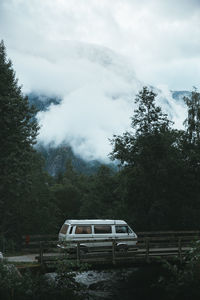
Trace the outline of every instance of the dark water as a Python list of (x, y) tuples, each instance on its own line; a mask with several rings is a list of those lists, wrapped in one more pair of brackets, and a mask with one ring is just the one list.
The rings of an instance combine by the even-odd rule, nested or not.
[(141, 267), (139, 268), (129, 268), (111, 269), (103, 270), (99, 271), (95, 270), (86, 271), (81, 273), (77, 273), (75, 276), (77, 282), (83, 285), (83, 289), (79, 293), (82, 300), (101, 300), (105, 299), (124, 300), (150, 300), (151, 298), (155, 300), (167, 299), (164, 294), (157, 289), (156, 284), (158, 280), (161, 273), (161, 267)]
[(93, 299), (98, 300), (103, 299), (128, 300), (151, 299), (151, 296), (154, 300), (157, 299), (164, 299), (164, 295), (160, 294), (156, 285), (157, 282), (160, 275), (160, 268), (144, 267), (146, 268), (130, 268), (118, 269), (103, 271), (91, 271), (78, 275), (76, 279), (86, 285), (87, 285), (88, 299)]

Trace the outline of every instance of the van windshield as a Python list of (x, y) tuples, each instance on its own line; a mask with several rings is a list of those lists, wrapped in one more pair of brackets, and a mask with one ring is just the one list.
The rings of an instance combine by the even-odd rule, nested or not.
[(131, 231), (128, 226), (120, 225), (115, 227), (116, 229), (116, 233), (131, 233)]
[(59, 233), (64, 234), (66, 234), (69, 226), (68, 224), (63, 224), (63, 227), (62, 225), (61, 229)]

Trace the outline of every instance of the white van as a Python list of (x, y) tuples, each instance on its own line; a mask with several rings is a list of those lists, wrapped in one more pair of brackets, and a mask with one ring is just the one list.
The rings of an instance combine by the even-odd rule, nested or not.
[[(121, 251), (127, 251), (129, 247), (137, 251), (137, 236), (134, 231), (130, 228), (126, 222), (122, 220), (105, 220), (98, 219), (94, 220), (66, 220), (60, 230), (59, 235), (59, 241), (58, 245), (61, 249), (72, 250), (77, 247), (77, 242), (81, 241), (80, 247), (82, 251), (86, 252), (89, 250), (99, 247), (111, 247), (113, 240), (116, 240), (116, 248)], [(124, 241), (119, 239), (126, 239)], [(87, 242), (83, 243), (85, 239)], [(117, 242), (118, 238), (120, 242)]]

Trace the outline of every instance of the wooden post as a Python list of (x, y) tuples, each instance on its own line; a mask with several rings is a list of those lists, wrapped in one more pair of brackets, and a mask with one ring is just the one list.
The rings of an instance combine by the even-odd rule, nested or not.
[(5, 246), (6, 242), (4, 237), (2, 238), (3, 240), (3, 250), (2, 248), (3, 255), (6, 251), (6, 244)]
[(115, 240), (113, 240), (112, 243), (112, 262), (114, 266), (116, 262), (115, 259)]
[(149, 262), (149, 238), (146, 238), (146, 261)]
[(81, 262), (80, 261), (80, 242), (77, 242), (77, 263)]
[(178, 248), (179, 258), (182, 263), (182, 251), (181, 242), (181, 238), (178, 238)]
[(41, 241), (40, 242), (40, 251), (39, 255), (40, 259), (40, 263), (42, 266), (43, 262), (43, 245)]

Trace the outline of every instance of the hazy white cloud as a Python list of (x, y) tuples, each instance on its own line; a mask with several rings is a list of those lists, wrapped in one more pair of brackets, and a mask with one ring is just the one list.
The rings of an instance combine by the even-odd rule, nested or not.
[[(137, 80), (132, 65), (125, 59), (121, 56), (105, 48), (79, 43), (62, 42), (56, 45), (56, 49), (59, 54), (58, 58), (54, 59), (54, 54), (53, 43), (51, 43), (52, 52), (48, 52), (47, 59), (41, 58), (39, 62), (39, 70), (36, 63), (38, 59), (29, 55), (25, 56), (27, 62), (28, 68), (34, 68), (31, 73), (32, 79), (28, 78), (26, 81), (36, 83), (28, 89), (34, 90), (40, 93), (59, 94), (63, 99), (60, 105), (52, 105), (47, 112), (40, 112), (38, 115), (38, 120), (41, 127), (39, 140), (46, 144), (53, 143), (56, 145), (66, 142), (71, 145), (75, 153), (80, 155), (85, 159), (96, 159), (105, 160), (109, 152), (111, 152), (111, 146), (108, 139), (112, 138), (113, 134), (121, 134), (125, 131), (130, 129), (130, 118), (133, 113), (134, 107), (134, 99), (136, 94), (143, 84)], [(159, 86), (157, 101), (176, 123), (176, 127), (181, 127), (185, 115), (185, 111), (181, 104), (175, 102), (166, 86)]]
[[(120, 133), (129, 128), (131, 116), (133, 112), (133, 100), (135, 94), (143, 83), (163, 87), (157, 101), (166, 109), (176, 121), (176, 126), (180, 127), (185, 115), (185, 108), (175, 102), (169, 93), (169, 89), (191, 89), (193, 85), (199, 86), (200, 70), (200, 9), (199, 0), (178, 0), (174, 1), (146, 0), (54, 0), (0, 0), (0, 37), (4, 39), (8, 53), (12, 60), (24, 92), (34, 91), (51, 95), (60, 95), (63, 99), (61, 105), (51, 107), (49, 111), (38, 115), (41, 127), (39, 138), (47, 143), (53, 141), (57, 144), (66, 140), (71, 144), (75, 152), (87, 158), (104, 158), (110, 150), (108, 139), (115, 133)], [(163, 101), (167, 97), (169, 102)]]
[[(67, 43), (63, 42), (60, 49), (57, 44), (57, 50), (60, 54), (60, 59), (54, 61), (50, 56), (54, 57), (53, 53), (49, 53), (48, 60), (40, 59), (40, 67), (30, 73), (36, 78), (31, 81), (36, 84), (28, 89), (37, 91), (41, 93), (59, 94), (63, 99), (60, 105), (52, 105), (47, 112), (39, 112), (38, 119), (41, 126), (39, 140), (47, 144), (54, 142), (55, 145), (65, 142), (69, 143), (72, 147), (75, 153), (80, 155), (86, 159), (96, 159), (105, 160), (111, 149), (108, 139), (112, 137), (114, 133), (118, 134), (130, 128), (130, 117), (133, 112), (133, 101), (135, 94), (142, 85), (136, 78), (133, 69), (124, 58), (107, 49), (76, 43)], [(28, 55), (26, 59), (33, 69), (35, 58)], [(45, 76), (45, 85), (42, 81)], [(67, 52), (64, 46), (67, 46)]]
[[(126, 55), (134, 64), (137, 75), (140, 79), (155, 85), (162, 83), (167, 85), (172, 89), (187, 89), (194, 85), (198, 85), (200, 72), (198, 67), (200, 63), (200, 5), (199, 0), (179, 0), (175, 1), (145, 0), (140, 1), (136, 0), (76, 0), (56, 0), (33, 0), (29, 1), (23, 0), (1, 0), (0, 5), (0, 35), (4, 38), (9, 50), (10, 49), (30, 51), (40, 48), (44, 40), (74, 40), (89, 43), (93, 43), (111, 48), (119, 53)], [(188, 71), (188, 64), (190, 67)]]

